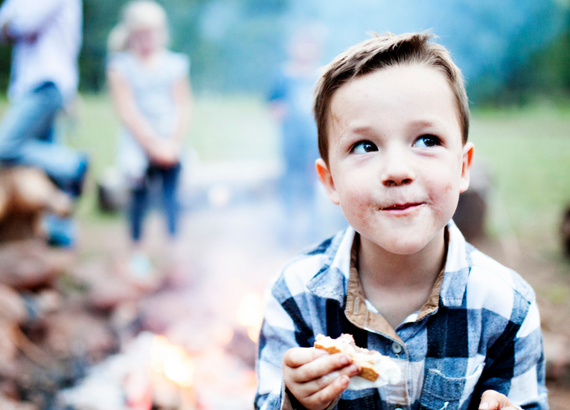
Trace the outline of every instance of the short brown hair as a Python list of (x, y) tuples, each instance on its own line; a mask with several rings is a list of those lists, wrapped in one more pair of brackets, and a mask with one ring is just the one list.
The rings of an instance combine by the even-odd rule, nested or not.
[(389, 33), (380, 36), (376, 34), (371, 38), (350, 48), (336, 57), (331, 63), (326, 66), (315, 87), (314, 115), (317, 124), (319, 152), (323, 160), (328, 164), (328, 125), (330, 104), (335, 91), (352, 79), (387, 67), (406, 64), (422, 64), (440, 70), (446, 77), (456, 98), (462, 134), (463, 143), (467, 143), (469, 124), (469, 107), (463, 77), (459, 69), (452, 60), (448, 50), (441, 45), (428, 41), (435, 36), (428, 32), (397, 35)]

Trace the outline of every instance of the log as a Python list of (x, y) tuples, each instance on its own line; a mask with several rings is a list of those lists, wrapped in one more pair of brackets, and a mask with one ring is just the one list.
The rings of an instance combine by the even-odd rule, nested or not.
[(63, 217), (71, 215), (73, 207), (72, 199), (66, 194), (58, 189), (42, 171), (34, 168), (20, 167), (12, 167), (0, 170), (0, 242), (42, 237), (41, 219), (43, 212), (49, 212)]

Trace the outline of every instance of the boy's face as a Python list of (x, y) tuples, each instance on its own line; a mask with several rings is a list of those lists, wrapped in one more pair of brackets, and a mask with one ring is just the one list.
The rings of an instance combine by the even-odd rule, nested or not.
[(317, 171), (333, 203), (340, 204), (347, 221), (360, 233), (362, 241), (370, 241), (392, 254), (407, 255), (416, 254), (435, 240), (443, 240), (443, 228), (452, 217), (457, 206), (459, 194), (468, 188), (473, 145), (469, 143), (463, 145), (457, 107), (453, 93), (444, 75), (433, 68), (419, 65), (389, 67), (356, 78), (340, 87), (332, 97), (328, 122), (329, 160), (328, 167), (322, 159), (317, 160)]

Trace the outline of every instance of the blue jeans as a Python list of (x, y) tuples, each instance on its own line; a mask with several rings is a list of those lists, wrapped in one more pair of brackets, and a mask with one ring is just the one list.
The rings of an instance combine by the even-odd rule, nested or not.
[(179, 205), (177, 199), (177, 190), (181, 166), (179, 164), (173, 167), (166, 168), (150, 165), (147, 171), (144, 183), (139, 187), (132, 189), (130, 223), (131, 221), (131, 237), (136, 243), (141, 239), (143, 218), (147, 208), (149, 185), (157, 179), (160, 179), (162, 183), (163, 204), (166, 217), (169, 236), (172, 238), (176, 236), (178, 229), (178, 225)]
[(61, 94), (53, 82), (47, 82), (40, 85), (9, 107), (0, 123), (0, 164), (10, 166), (15, 165), (32, 166), (43, 170), (60, 188), (64, 189), (83, 177), (87, 160), (85, 156), (55, 141), (54, 134), (54, 123), (57, 113), (63, 108), (63, 102)]

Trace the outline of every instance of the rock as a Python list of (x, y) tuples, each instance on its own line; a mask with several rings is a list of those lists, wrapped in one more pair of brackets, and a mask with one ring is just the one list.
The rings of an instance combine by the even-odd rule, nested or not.
[(39, 410), (37, 406), (31, 403), (19, 402), (14, 401), (10, 399), (0, 396), (0, 409), (5, 410)]
[(469, 189), (460, 195), (458, 206), (453, 217), (454, 221), (469, 243), (485, 236), (485, 225), (487, 213), (487, 209), (488, 193), (491, 187), (491, 173), (490, 168), (485, 159), (480, 158), (473, 162), (470, 175), (470, 185)]
[(147, 294), (154, 292), (161, 284), (159, 276), (150, 276), (147, 278), (138, 278), (134, 277), (127, 272), (122, 264), (114, 263), (109, 263), (103, 260), (94, 260), (70, 270), (70, 276), (77, 282), (87, 289), (82, 297), (89, 307), (103, 311), (108, 311), (123, 303), (135, 301)]
[(563, 251), (567, 257), (570, 257), (570, 205), (564, 215), (561, 225), (560, 230), (562, 242)]
[(49, 248), (43, 241), (35, 239), (16, 241), (5, 243), (0, 245), (0, 283), (18, 289), (32, 289), (52, 284), (58, 272), (65, 270), (72, 260), (72, 255), (68, 252)]
[(68, 308), (55, 313), (50, 314), (44, 321), (45, 331), (45, 338), (41, 345), (44, 350), (53, 352), (59, 357), (64, 358), (74, 356), (86, 357), (91, 362), (97, 362), (116, 349), (116, 338), (112, 333), (106, 319), (78, 309)]
[(479, 192), (468, 190), (460, 195), (457, 209), (453, 217), (454, 221), (462, 233), (465, 237), (467, 241), (471, 242), (477, 239), (484, 237), (485, 233), (484, 229), (487, 210), (487, 205), (485, 200)]
[(570, 342), (568, 338), (564, 336), (548, 332), (543, 332), (544, 348), (546, 364), (546, 378), (557, 382), (570, 387), (570, 354), (569, 352)]
[(108, 168), (97, 182), (97, 202), (101, 211), (111, 213), (119, 211), (127, 206), (129, 199), (129, 190), (126, 182), (120, 171), (114, 168)]
[(18, 352), (17, 348), (13, 341), (13, 324), (0, 321), (0, 381), (3, 377), (12, 378), (17, 372), (16, 360)]
[(26, 321), (27, 315), (26, 306), (23, 298), (14, 290), (10, 287), (0, 284), (0, 322), (17, 324)]

